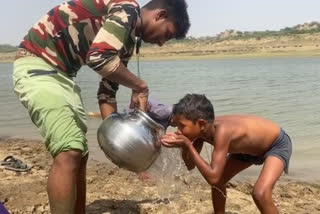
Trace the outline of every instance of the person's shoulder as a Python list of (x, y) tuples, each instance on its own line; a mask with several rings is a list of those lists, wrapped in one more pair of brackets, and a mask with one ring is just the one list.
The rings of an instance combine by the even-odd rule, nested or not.
[(122, 20), (123, 23), (131, 23), (135, 25), (136, 21), (136, 20), (140, 15), (140, 7), (138, 3), (136, 1), (132, 0), (117, 0), (111, 2), (109, 11), (111, 12), (113, 16), (119, 17), (119, 20)]
[(214, 130), (215, 136), (219, 135), (217, 136), (226, 136), (231, 134), (230, 130), (230, 126), (227, 125), (229, 124), (223, 123), (220, 123), (218, 124), (215, 125), (215, 132)]
[(140, 8), (139, 3), (137, 1), (133, 0), (113, 0), (111, 4), (111, 6), (115, 6), (119, 7), (123, 6), (127, 7), (130, 6), (136, 8)]
[(230, 116), (222, 116), (216, 117), (214, 124), (215, 129), (214, 133), (215, 139), (225, 140), (230, 139), (233, 135), (234, 129), (238, 127), (235, 126), (237, 126), (235, 120), (237, 120), (233, 117), (229, 115)]
[(232, 115), (225, 115), (216, 117), (215, 122), (215, 123), (219, 125), (220, 129), (224, 130), (225, 129), (230, 130), (235, 129), (233, 130), (241, 129), (256, 121), (263, 119), (253, 115), (238, 114), (234, 114)]
[(231, 124), (239, 126), (245, 125), (248, 122), (260, 120), (264, 119), (264, 118), (253, 115), (239, 114), (235, 114), (233, 115), (229, 115), (217, 116), (215, 120), (215, 121), (220, 122), (220, 123), (228, 126)]

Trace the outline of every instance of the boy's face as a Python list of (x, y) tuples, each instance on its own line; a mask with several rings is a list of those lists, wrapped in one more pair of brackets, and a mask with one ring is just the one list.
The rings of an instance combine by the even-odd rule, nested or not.
[(157, 44), (161, 46), (167, 41), (175, 37), (175, 28), (174, 21), (173, 19), (168, 17), (167, 12), (164, 10), (158, 10), (154, 11), (151, 19), (149, 23), (144, 27), (143, 32), (143, 38), (142, 38), (144, 42), (153, 44)]
[(174, 124), (177, 128), (179, 132), (180, 132), (191, 141), (193, 141), (200, 137), (201, 133), (200, 125), (198, 122), (198, 121), (194, 123), (193, 121), (187, 119), (182, 115), (177, 115), (173, 116), (173, 122)]

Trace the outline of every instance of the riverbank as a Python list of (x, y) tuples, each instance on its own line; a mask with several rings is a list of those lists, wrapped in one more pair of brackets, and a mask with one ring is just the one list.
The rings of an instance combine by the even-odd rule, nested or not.
[[(201, 213), (212, 213), (211, 196), (210, 189), (202, 177), (187, 173), (177, 176), (166, 174), (167, 177), (151, 175), (150, 179), (146, 181), (140, 180), (136, 174), (119, 168), (112, 164), (99, 162), (90, 160), (88, 165), (87, 188), (87, 214), (116, 213), (141, 213), (145, 214), (156, 213), (186, 213), (190, 214)], [(44, 146), (40, 141), (17, 139), (0, 139), (0, 160), (4, 159), (7, 155), (12, 155), (22, 160), (27, 164), (33, 167), (30, 172), (24, 173), (17, 173), (0, 168), (0, 202), (4, 204), (12, 214), (23, 213), (49, 213), (48, 199), (46, 193), (46, 180), (48, 173), (49, 166), (52, 161), (45, 150)], [(274, 191), (274, 199), (282, 213), (316, 213), (320, 212), (320, 188), (319, 184), (313, 183), (304, 183), (282, 178), (278, 183)], [(228, 192), (227, 209), (228, 213), (241, 214), (259, 213), (252, 200), (250, 194), (254, 183), (242, 181), (240, 182), (231, 182), (228, 186)], [(165, 178), (165, 180), (159, 180), (160, 177)]]
[(314, 34), (302, 34), (287, 36), (272, 37), (243, 39), (232, 39), (232, 38), (218, 42), (206, 39), (182, 42), (171, 42), (160, 48), (155, 46), (148, 46), (141, 49), (141, 60), (165, 60), (174, 59), (178, 60), (189, 59), (208, 59), (241, 58), (256, 58), (279, 57), (297, 57), (316, 56), (320, 56), (320, 36), (319, 32)]
[[(234, 59), (265, 58), (298, 57), (320, 57), (320, 49), (308, 49), (308, 48), (301, 50), (281, 50), (283, 51), (277, 50), (271, 51), (257, 52), (237, 53), (215, 54), (211, 53), (193, 52), (188, 54), (178, 53), (180, 54), (175, 54), (167, 52), (162, 55), (154, 54), (159, 50), (155, 48), (149, 48), (148, 51), (152, 49), (153, 53), (149, 53), (145, 52), (140, 55), (140, 61), (167, 61), (174, 60), (172, 61), (179, 60), (199, 60), (222, 59)], [(15, 57), (15, 53), (0, 53), (0, 63), (12, 63)], [(132, 57), (132, 61), (136, 61), (136, 56)]]

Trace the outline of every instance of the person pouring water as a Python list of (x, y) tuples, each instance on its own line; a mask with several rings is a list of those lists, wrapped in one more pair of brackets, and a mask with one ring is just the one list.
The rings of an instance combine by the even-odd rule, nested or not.
[[(157, 44), (161, 46), (167, 41), (173, 38), (180, 39), (184, 39), (190, 27), (189, 18), (186, 10), (187, 6), (185, 0), (176, 0), (172, 1), (168, 0), (151, 0), (141, 11), (141, 15), (146, 17), (138, 20), (143, 28), (138, 34), (138, 41), (136, 45), (136, 52), (138, 55), (141, 42), (140, 38), (147, 43)], [(97, 95), (102, 120), (112, 113), (117, 112), (116, 93), (119, 88), (119, 84), (132, 89), (132, 93), (130, 105), (130, 109), (137, 108), (145, 112), (147, 111), (148, 103), (148, 97), (149, 91), (146, 83), (132, 73), (126, 68), (128, 61), (123, 61), (122, 69), (119, 69), (115, 78), (111, 75), (107, 77), (104, 77), (100, 83)], [(150, 12), (153, 8), (155, 11)]]
[(185, 37), (190, 25), (185, 0), (152, 0), (140, 9), (139, 4), (134, 0), (73, 0), (57, 6), (51, 10), (31, 28), (19, 46), (13, 68), (14, 90), (22, 104), (26, 107), (33, 123), (38, 127), (45, 140), (45, 146), (54, 159), (50, 170), (47, 183), (47, 189), (51, 213), (55, 214), (72, 213), (80, 214), (85, 213), (86, 183), (86, 167), (88, 155), (86, 118), (79, 87), (73, 79), (82, 65), (87, 65), (103, 77), (98, 92), (98, 97), (100, 109), (103, 118), (118, 110), (115, 98), (119, 85), (132, 89), (131, 104), (146, 112), (148, 96), (148, 84), (139, 78), (128, 70), (127, 65), (137, 43), (136, 36), (147, 43), (157, 44), (161, 46), (168, 40), (173, 38), (180, 39)]

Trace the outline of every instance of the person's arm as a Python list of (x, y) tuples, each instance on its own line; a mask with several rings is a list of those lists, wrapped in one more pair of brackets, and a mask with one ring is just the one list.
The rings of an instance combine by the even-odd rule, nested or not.
[[(115, 72), (114, 72), (105, 78), (109, 80), (109, 81), (114, 82), (132, 89), (132, 94), (131, 98), (130, 107), (132, 108), (136, 107), (145, 112), (146, 112), (147, 108), (147, 103), (148, 99), (149, 91), (147, 84), (132, 73), (131, 73), (123, 63), (120, 63), (120, 66), (117, 68)], [(109, 105), (108, 108), (112, 108)], [(100, 108), (101, 110), (101, 105)]]
[(100, 82), (97, 94), (97, 97), (99, 105), (101, 115), (102, 119), (104, 119), (109, 115), (112, 113), (117, 112), (116, 94), (119, 88), (119, 84), (111, 81), (105, 78), (103, 78)]
[[(196, 165), (195, 164), (187, 148), (186, 147), (182, 147), (182, 158), (188, 170), (190, 170), (194, 169)], [(198, 139), (193, 142), (193, 146), (200, 155), (203, 145), (203, 141), (202, 139)]]
[[(109, 6), (105, 22), (98, 32), (93, 41), (87, 54), (86, 64), (98, 73), (105, 79), (107, 79), (112, 82), (120, 84), (132, 89), (132, 96), (131, 103), (145, 112), (148, 94), (148, 87), (146, 83), (128, 70), (126, 66), (123, 63), (120, 57), (124, 56), (128, 58), (131, 52), (128, 52), (132, 46), (126, 47), (127, 44), (132, 44), (132, 33), (134, 33), (138, 17), (138, 6), (136, 2), (128, 1), (124, 1), (114, 4), (112, 2)], [(111, 112), (111, 109), (115, 110), (114, 106), (109, 106), (110, 102), (105, 102), (99, 107), (102, 108), (102, 112)]]
[(118, 68), (112, 73), (109, 76), (105, 77), (109, 80), (132, 89), (134, 91), (141, 93), (148, 93), (148, 87), (146, 82), (140, 79), (134, 74), (129, 71), (125, 65), (121, 62)]
[(117, 105), (115, 103), (111, 103), (103, 102), (99, 101), (99, 107), (101, 115), (102, 120), (103, 120), (111, 114), (117, 112)]

